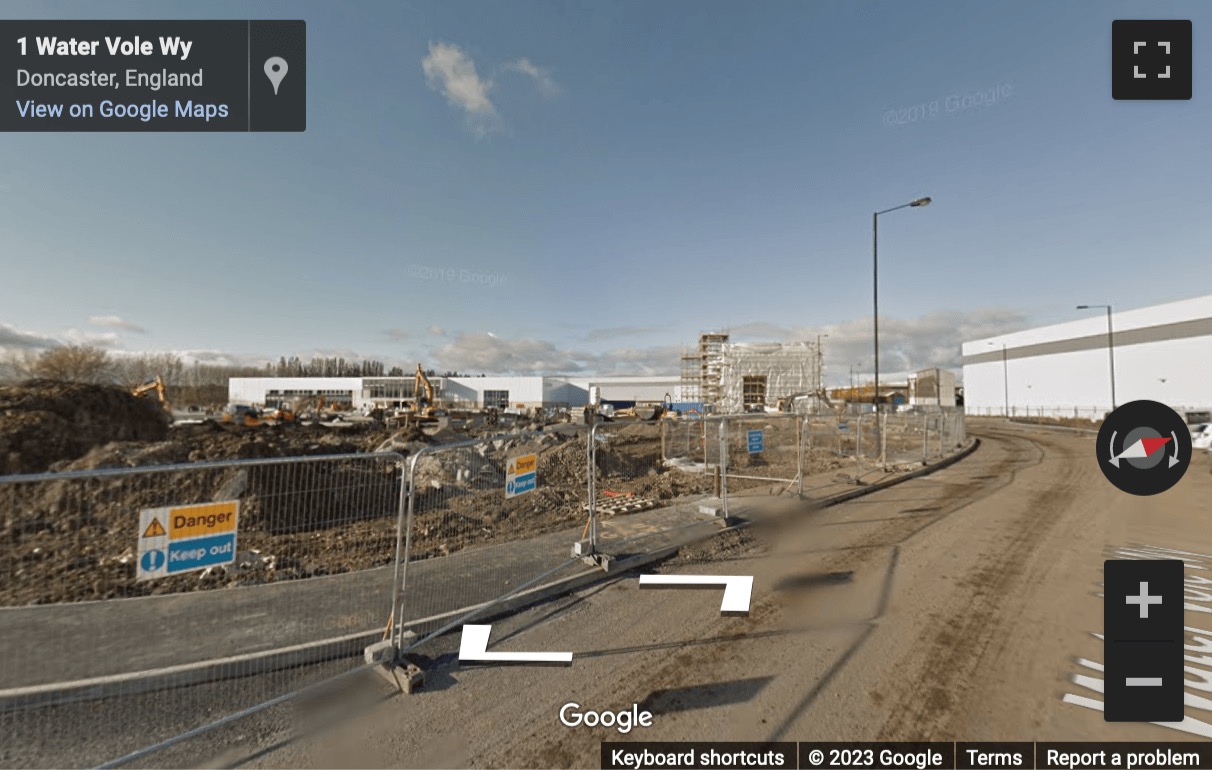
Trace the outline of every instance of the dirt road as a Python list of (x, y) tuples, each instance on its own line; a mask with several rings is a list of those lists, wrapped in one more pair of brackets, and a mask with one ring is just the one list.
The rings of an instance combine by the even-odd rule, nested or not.
[[(799, 517), (794, 525), (725, 537), (659, 569), (682, 574), (754, 575), (753, 605), (749, 617), (720, 617), (720, 590), (640, 590), (634, 576), (526, 612), (494, 625), (490, 650), (574, 651), (571, 667), (465, 667), (457, 663), (457, 636), (438, 650), (425, 692), (389, 700), (321, 737), (289, 745), (255, 760), (257, 766), (385, 767), (597, 767), (602, 740), (1188, 740), (1212, 714), (1188, 705), (1187, 731), (1150, 724), (1106, 724), (1097, 710), (1102, 609), (1099, 597), (1102, 561), (1126, 546), (1189, 551), (1189, 565), (1212, 562), (1212, 533), (1206, 501), (1212, 497), (1212, 463), (1201, 453), (1177, 488), (1155, 498), (1136, 498), (1117, 491), (1101, 477), (1090, 436), (989, 422), (970, 428), (984, 443), (979, 451), (946, 470), (836, 507)], [(652, 727), (623, 734), (608, 728), (566, 727), (559, 722), (559, 709), (571, 701), (584, 710), (624, 710), (636, 704), (654, 714)], [(1191, 601), (1187, 626), (1212, 629), (1199, 602)], [(1212, 672), (1187, 674), (1195, 689), (1212, 689)]]

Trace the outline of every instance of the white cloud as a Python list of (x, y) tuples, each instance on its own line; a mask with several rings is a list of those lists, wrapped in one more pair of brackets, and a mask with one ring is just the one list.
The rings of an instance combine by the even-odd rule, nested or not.
[[(913, 318), (880, 317), (880, 372), (906, 373), (928, 368), (960, 369), (962, 360), (961, 347), (963, 342), (1018, 330), (1029, 326), (1028, 319), (1020, 313), (1006, 309), (985, 309), (973, 311), (939, 311)], [(870, 316), (819, 327), (787, 327), (761, 322), (746, 324), (728, 331), (739, 341), (760, 340), (778, 341), (815, 340), (817, 334), (828, 335), (823, 341), (826, 382), (834, 385), (848, 383), (851, 365), (868, 377), (873, 368), (873, 330)]]
[(592, 360), (592, 371), (598, 374), (667, 375), (678, 375), (682, 348), (679, 344), (647, 347), (614, 349), (596, 356)]
[(389, 339), (396, 341), (403, 341), (408, 339), (411, 337), (411, 333), (403, 329), (398, 328), (395, 328), (387, 330), (386, 335)]
[(531, 63), (527, 58), (524, 57), (502, 65), (502, 69), (527, 75), (534, 80), (540, 92), (544, 97), (551, 98), (560, 93), (560, 87), (554, 80), (547, 69), (538, 67)]
[(554, 374), (584, 371), (586, 355), (560, 349), (551, 342), (532, 339), (505, 339), (487, 332), (460, 333), (450, 342), (434, 351), (440, 369), (490, 374)]
[(0, 323), (0, 348), (24, 349), (33, 350), (42, 349), (59, 345), (60, 341), (53, 337), (39, 333), (22, 331), (9, 324)]
[(122, 346), (122, 337), (116, 332), (90, 332), (72, 328), (65, 331), (61, 337), (69, 344), (102, 348), (117, 348)]
[(427, 330), (430, 335), (437, 336), (441, 337), (446, 335), (446, 330), (442, 327), (438, 325), (431, 325)]
[[(204, 365), (211, 365), (241, 367), (263, 367), (272, 357), (258, 354), (246, 354), (210, 349), (176, 350), (170, 352), (180, 357), (185, 364), (191, 365), (195, 362)], [(276, 356), (272, 360), (277, 361)]]
[(145, 333), (145, 329), (116, 315), (109, 315), (107, 316), (91, 316), (87, 319), (90, 325), (124, 331), (139, 333)]
[(439, 43), (429, 43), (429, 53), (422, 61), (422, 68), (430, 87), (444, 95), (450, 105), (463, 110), (468, 121), (468, 127), (478, 136), (483, 136), (499, 128), (500, 122), (496, 109), (489, 97), (493, 82), (480, 76), (471, 57), (455, 44)]

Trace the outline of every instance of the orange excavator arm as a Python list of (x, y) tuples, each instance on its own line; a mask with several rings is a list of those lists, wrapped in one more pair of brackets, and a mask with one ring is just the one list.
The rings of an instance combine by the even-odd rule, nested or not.
[(157, 375), (154, 379), (130, 390), (133, 396), (140, 397), (147, 393), (154, 392), (158, 400), (165, 410), (170, 410), (170, 405), (167, 396), (167, 388), (161, 376)]
[(419, 403), (421, 392), (424, 391), (425, 405), (423, 409), (417, 403), (417, 412), (426, 416), (430, 415), (436, 409), (435, 396), (435, 392), (432, 384), (424, 372), (420, 363), (418, 363), (414, 379), (414, 396)]

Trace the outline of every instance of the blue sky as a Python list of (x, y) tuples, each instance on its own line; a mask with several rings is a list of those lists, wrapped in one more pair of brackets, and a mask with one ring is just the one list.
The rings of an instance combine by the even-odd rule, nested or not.
[[(0, 144), (0, 226), (7, 256), (0, 286), (0, 345), (17, 348), (80, 340), (125, 350), (172, 350), (206, 360), (258, 361), (323, 352), (480, 372), (676, 372), (678, 350), (704, 330), (731, 329), (740, 339), (795, 339), (824, 334), (829, 379), (847, 380), (849, 364), (870, 367), (871, 213), (928, 194), (935, 204), (880, 218), (882, 367), (888, 369), (957, 364), (962, 340), (1075, 317), (1074, 304), (1109, 302), (1126, 309), (1208, 293), (1212, 153), (1209, 149), (1212, 5), (1198, 2), (888, 2), (500, 2), (358, 3), (8, 3), (10, 18), (302, 18), (308, 22), (308, 130), (301, 134), (8, 134)], [(1194, 98), (1188, 102), (1114, 102), (1110, 96), (1110, 32), (1115, 18), (1191, 18), (1195, 37)], [(905, 111), (917, 104), (928, 114), (912, 121)]]

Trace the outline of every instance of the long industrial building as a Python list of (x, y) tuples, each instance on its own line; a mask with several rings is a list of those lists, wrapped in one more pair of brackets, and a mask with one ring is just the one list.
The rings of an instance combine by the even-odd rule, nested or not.
[[(519, 409), (580, 407), (596, 401), (619, 408), (670, 401), (680, 412), (691, 408), (700, 412), (735, 413), (758, 407), (773, 407), (786, 398), (821, 392), (821, 350), (812, 342), (732, 343), (726, 334), (704, 334), (696, 351), (682, 355), (682, 374), (667, 376), (435, 376), (429, 378), (439, 402), (452, 408), (478, 408)], [(415, 376), (398, 377), (256, 377), (229, 379), (229, 403), (259, 407), (280, 405), (303, 397), (324, 396), (329, 403), (346, 405), (353, 409), (396, 408), (414, 402)]]
[(1086, 316), (1066, 323), (1032, 329), (965, 343), (962, 348), (965, 409), (968, 414), (1069, 416), (1099, 419), (1112, 407), (1112, 357), (1113, 353), (1115, 405), (1141, 399), (1154, 400), (1190, 412), (1206, 411), (1212, 403), (1212, 386), (1208, 374), (1208, 363), (1212, 358), (1212, 295), (1182, 301), (1112, 313), (1109, 333), (1106, 311), (1096, 307), (1081, 312)]
[[(596, 390), (601, 402), (624, 408), (640, 403), (681, 402), (680, 381), (677, 376), (614, 376), (594, 377), (528, 376), (436, 377), (429, 378), (436, 391), (437, 400), (453, 408), (550, 408), (583, 406), (589, 403), (591, 392)], [(267, 377), (231, 378), (229, 382), (229, 403), (261, 407), (289, 402), (302, 397), (324, 396), (329, 403), (345, 404), (354, 409), (384, 408), (391, 409), (413, 402), (414, 396), (414, 376), (401, 377)]]

